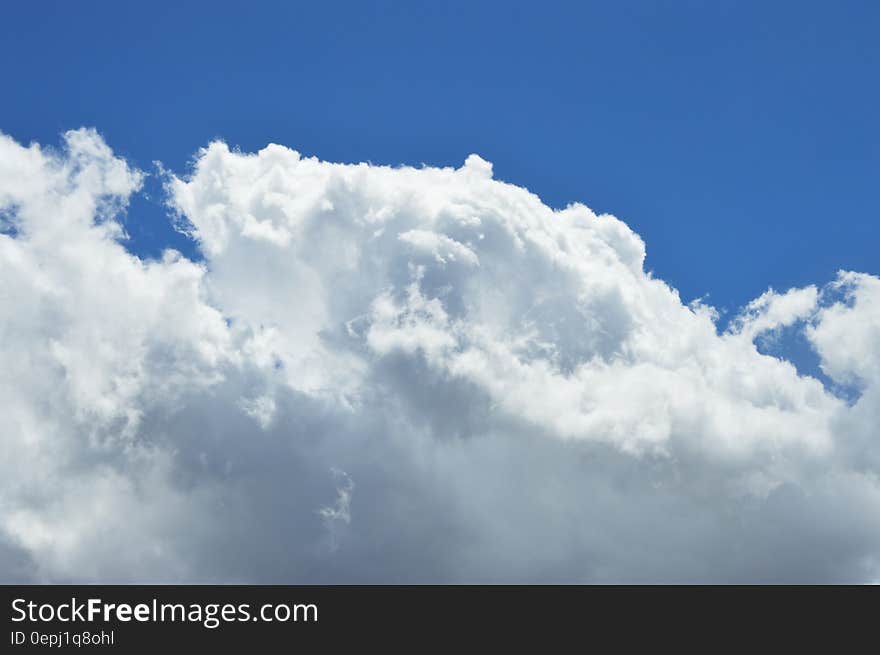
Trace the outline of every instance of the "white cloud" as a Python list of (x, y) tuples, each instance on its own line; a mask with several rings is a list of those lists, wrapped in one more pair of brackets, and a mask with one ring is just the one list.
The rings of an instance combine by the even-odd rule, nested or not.
[[(461, 168), (399, 168), (325, 163), (273, 144), (255, 154), (235, 153), (217, 141), (199, 153), (191, 176), (167, 178), (169, 202), (200, 245), (204, 265), (169, 252), (161, 261), (142, 261), (119, 244), (124, 232), (114, 219), (142, 181), (92, 130), (67, 133), (63, 153), (0, 139), (0, 211), (15, 228), (0, 236), (0, 409), (5, 418), (0, 474), (1, 572), (19, 579), (145, 581), (524, 581), (859, 580), (876, 578), (880, 540), (877, 426), (880, 408), (880, 279), (846, 272), (832, 286), (764, 293), (719, 335), (712, 307), (683, 305), (676, 291), (643, 270), (645, 245), (623, 222), (576, 204), (555, 212), (524, 189), (493, 180), (491, 164), (472, 154)], [(784, 360), (759, 353), (753, 339), (772, 330), (803, 326), (829, 377), (860, 389), (858, 402), (848, 404)], [(347, 471), (327, 506), (329, 468)], [(352, 478), (358, 481), (357, 512), (352, 511)]]
[(743, 335), (750, 340), (763, 333), (792, 325), (797, 321), (805, 319), (815, 312), (819, 294), (815, 286), (809, 286), (801, 289), (792, 289), (784, 294), (779, 294), (770, 289), (759, 297), (748, 304), (737, 318), (733, 331)]
[(820, 356), (824, 372), (841, 383), (854, 383), (866, 385), (877, 385), (880, 381), (880, 278), (864, 274), (842, 271), (832, 286), (831, 291), (844, 291), (844, 302), (836, 302), (820, 311), (816, 322), (808, 328), (807, 334)]

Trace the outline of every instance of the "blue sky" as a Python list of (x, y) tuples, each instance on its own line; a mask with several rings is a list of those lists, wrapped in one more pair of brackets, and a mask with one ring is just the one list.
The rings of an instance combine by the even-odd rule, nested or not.
[[(473, 151), (495, 163), (495, 176), (529, 188), (554, 207), (577, 201), (621, 217), (646, 239), (649, 269), (681, 290), (685, 301), (706, 294), (717, 307), (733, 309), (772, 286), (779, 289), (829, 281), (840, 267), (878, 274), (880, 133), (877, 127), (880, 5), (870, 2), (390, 3), (203, 3), (34, 2), (5, 4), (0, 22), (0, 69), (6, 93), (0, 108), (0, 129), (19, 140), (57, 143), (59, 132), (83, 125), (96, 126), (116, 151), (147, 170), (155, 159), (180, 172), (198, 148), (217, 136), (248, 151), (275, 141), (328, 160), (459, 165)], [(134, 252), (153, 255), (168, 244), (192, 253), (191, 245), (169, 228), (153, 183), (151, 199), (138, 198), (128, 218)]]
[[(880, 273), (877, 255), (879, 4), (842, 2), (372, 3), (96, 3), (7, 2), (0, 11), (0, 222), (0, 303), (0, 580), (30, 582), (344, 583), (565, 582), (879, 582), (880, 578)], [(94, 225), (96, 205), (128, 201), (126, 248), (145, 258), (173, 246), (189, 256), (145, 262), (118, 246), (116, 224)], [(185, 216), (204, 251), (200, 267), (195, 243), (173, 230), (166, 205)], [(648, 271), (681, 290), (682, 299), (641, 269), (642, 244), (620, 220), (645, 238)], [(616, 219), (575, 207), (555, 215), (522, 187), (557, 209), (577, 200)], [(327, 161), (428, 165), (421, 169), (331, 165)], [(129, 164), (153, 173), (143, 193)], [(723, 315), (685, 305), (704, 297)], [(174, 173), (163, 190), (155, 160)], [(21, 146), (31, 142), (63, 148), (57, 154)], [(273, 141), (321, 158), (306, 162)]]

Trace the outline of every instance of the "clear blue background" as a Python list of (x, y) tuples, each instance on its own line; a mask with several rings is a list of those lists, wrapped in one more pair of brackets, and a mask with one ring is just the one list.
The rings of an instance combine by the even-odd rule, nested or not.
[[(623, 218), (647, 240), (649, 268), (681, 290), (684, 301), (707, 294), (714, 305), (731, 310), (766, 289), (828, 282), (839, 267), (880, 274), (878, 82), (880, 67), (880, 2), (443, 2), (428, 2), (147, 2), (5, 2), (0, 9), (0, 129), (20, 140), (56, 144), (60, 131), (83, 125), (96, 126), (115, 150), (148, 170), (156, 159), (179, 173), (197, 149), (216, 136), (249, 151), (275, 141), (328, 160), (457, 165), (472, 151), (494, 162), (497, 177), (528, 187), (554, 207), (576, 200)], [(169, 228), (153, 182), (151, 199), (137, 199), (127, 220), (135, 252), (151, 255), (170, 244), (192, 254), (192, 246)]]

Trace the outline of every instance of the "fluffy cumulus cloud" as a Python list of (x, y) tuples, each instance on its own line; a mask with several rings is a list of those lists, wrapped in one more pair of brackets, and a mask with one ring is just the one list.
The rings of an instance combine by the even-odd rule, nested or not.
[[(763, 293), (722, 329), (712, 306), (683, 303), (676, 290), (644, 270), (645, 244), (624, 222), (577, 204), (554, 211), (525, 189), (494, 180), (491, 164), (473, 154), (458, 168), (401, 168), (327, 163), (275, 144), (247, 155), (216, 141), (198, 153), (192, 171), (165, 179), (170, 218), (196, 241), (204, 259), (194, 262), (170, 250), (154, 261), (130, 253), (120, 216), (144, 176), (114, 154), (95, 131), (76, 130), (55, 150), (0, 137), (0, 580), (41, 582), (439, 582), (874, 581), (880, 574), (880, 278), (846, 271), (825, 286)], [(807, 339), (820, 363), (823, 381), (802, 373), (783, 357), (764, 354), (756, 343), (793, 330)]]

